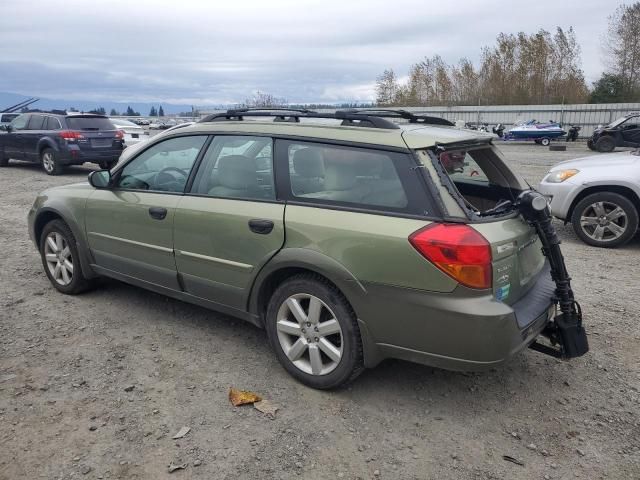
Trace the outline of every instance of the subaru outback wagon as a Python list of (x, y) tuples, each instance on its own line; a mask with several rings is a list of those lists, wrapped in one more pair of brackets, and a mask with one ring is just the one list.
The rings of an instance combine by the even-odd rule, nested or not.
[(400, 123), (384, 118), (395, 113), (357, 111), (328, 114), (290, 111), (228, 111), (153, 140), (116, 169), (91, 172), (89, 182), (49, 189), (38, 196), (29, 214), (29, 232), (40, 252), (44, 269), (55, 289), (73, 295), (88, 289), (97, 276), (106, 276), (232, 315), (264, 328), (279, 361), (291, 375), (314, 388), (333, 388), (351, 380), (363, 370), (391, 357), (454, 370), (476, 370), (495, 366), (535, 342), (554, 319), (554, 285), (536, 232), (521, 216), (514, 199), (529, 186), (505, 164), (488, 135), (456, 129), (446, 120), (398, 112)]
[(0, 167), (8, 166), (10, 159), (22, 160), (40, 163), (45, 172), (50, 175), (59, 175), (67, 165), (80, 165), (86, 162), (98, 163), (101, 168), (108, 169), (115, 165), (124, 147), (124, 132), (116, 128), (106, 116), (87, 114), (74, 114), (42, 112), (22, 114), (11, 121), (7, 128), (7, 133), (0, 135)]

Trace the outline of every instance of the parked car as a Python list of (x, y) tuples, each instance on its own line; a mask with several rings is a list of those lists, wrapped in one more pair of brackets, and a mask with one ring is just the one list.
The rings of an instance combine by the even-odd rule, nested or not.
[(640, 112), (634, 112), (619, 118), (610, 124), (604, 127), (597, 128), (587, 142), (588, 148), (601, 152), (611, 152), (617, 147), (640, 147)]
[(149, 128), (152, 129), (164, 129), (168, 128), (163, 121), (159, 120), (155, 119), (157, 120), (152, 120), (149, 125)]
[(124, 132), (124, 140), (125, 148), (144, 140), (148, 135), (142, 127), (132, 122), (125, 119), (114, 117), (109, 117), (109, 119), (115, 128)]
[(188, 126), (194, 123), (194, 122), (180, 124), (175, 126), (158, 133), (153, 137), (146, 136), (146, 138), (139, 142), (131, 146), (126, 148), (122, 153), (117, 163), (119, 164), (123, 163), (138, 152), (144, 148), (145, 148), (151, 138), (155, 140), (159, 137), (175, 130), (181, 128)]
[(21, 114), (19, 113), (0, 113), (0, 130), (5, 130), (12, 120), (16, 118)]
[(554, 166), (541, 182), (537, 189), (548, 198), (553, 215), (566, 222), (570, 222), (577, 236), (587, 244), (599, 247), (617, 247), (625, 244), (632, 239), (638, 229), (638, 213), (640, 209), (640, 150), (636, 150), (582, 158), (561, 162)]
[[(522, 218), (518, 198), (535, 199), (526, 205), (543, 215), (547, 204), (511, 169), (486, 134), (455, 129), (445, 120), (399, 112), (413, 122), (401, 125), (366, 111), (319, 114), (312, 112), (251, 112), (214, 115), (199, 123), (157, 136), (112, 171), (92, 171), (88, 184), (56, 187), (39, 194), (29, 214), (29, 233), (41, 254), (44, 270), (55, 289), (71, 295), (89, 289), (96, 276), (107, 276), (238, 317), (264, 328), (279, 361), (290, 374), (308, 386), (324, 389), (342, 385), (385, 358), (393, 357), (455, 370), (491, 369), (548, 334), (567, 347), (562, 335), (553, 334), (556, 289), (535, 230)], [(243, 121), (252, 114), (263, 121)]]
[(59, 175), (67, 165), (80, 165), (86, 162), (96, 163), (105, 169), (115, 165), (123, 148), (124, 133), (114, 127), (106, 116), (91, 114), (73, 114), (27, 113), (19, 116), (11, 122), (6, 135), (0, 135), (0, 166), (7, 166), (10, 159), (39, 162), (48, 175)]

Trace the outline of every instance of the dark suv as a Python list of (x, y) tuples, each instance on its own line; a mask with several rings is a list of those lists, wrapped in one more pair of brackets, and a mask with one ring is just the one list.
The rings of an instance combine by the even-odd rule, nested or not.
[(640, 147), (640, 112), (633, 112), (623, 117), (619, 118), (606, 126), (596, 129), (588, 141), (588, 147), (592, 150), (596, 150), (600, 152), (611, 152), (617, 147)]
[(50, 175), (58, 175), (66, 165), (78, 165), (88, 162), (98, 163), (102, 169), (111, 168), (117, 161), (123, 149), (123, 132), (117, 130), (107, 117), (99, 115), (83, 114), (27, 113), (19, 116), (11, 121), (7, 128), (7, 133), (0, 134), (0, 166), (7, 166), (9, 159), (23, 160), (41, 163), (46, 173)]

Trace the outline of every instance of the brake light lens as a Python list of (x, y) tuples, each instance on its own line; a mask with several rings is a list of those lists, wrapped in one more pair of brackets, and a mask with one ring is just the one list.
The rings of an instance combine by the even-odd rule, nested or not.
[(58, 133), (58, 135), (62, 138), (66, 140), (72, 141), (86, 138), (80, 132), (76, 131), (69, 130), (65, 130)]
[(432, 224), (413, 233), (408, 239), (411, 244), (418, 252), (442, 271), (463, 285), (478, 289), (487, 289), (492, 287), (492, 257), (490, 244), (482, 235), (472, 228), (466, 225), (454, 224)]
[(124, 139), (125, 133), (123, 130), (117, 130), (115, 136), (115, 137), (117, 140), (121, 140)]

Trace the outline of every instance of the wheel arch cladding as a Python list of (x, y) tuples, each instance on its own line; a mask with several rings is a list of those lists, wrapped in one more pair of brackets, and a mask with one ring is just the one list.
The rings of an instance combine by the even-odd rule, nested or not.
[(88, 278), (92, 278), (96, 277), (91, 267), (91, 258), (87, 246), (84, 241), (84, 237), (78, 229), (78, 226), (71, 222), (67, 221), (64, 215), (58, 211), (50, 208), (45, 208), (40, 211), (34, 221), (33, 230), (35, 240), (38, 250), (40, 247), (40, 241), (44, 227), (53, 220), (59, 220), (65, 223), (69, 228), (74, 236), (84, 274)]
[(629, 199), (634, 205), (640, 214), (640, 198), (636, 192), (629, 187), (621, 185), (596, 185), (587, 188), (579, 192), (573, 200), (567, 214), (567, 219), (571, 219), (576, 205), (584, 198), (592, 194), (602, 192), (607, 192), (616, 193)]

